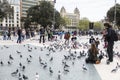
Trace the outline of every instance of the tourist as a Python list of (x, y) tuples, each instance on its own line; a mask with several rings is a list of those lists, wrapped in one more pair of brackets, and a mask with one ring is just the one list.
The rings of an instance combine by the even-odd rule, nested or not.
[(39, 80), (39, 75), (40, 74), (36, 73), (35, 78), (35, 80)]
[(40, 33), (40, 38), (39, 42), (40, 44), (42, 39), (43, 39), (43, 43), (45, 43), (45, 29), (42, 27), (41, 26)]
[(98, 48), (98, 46), (100, 43), (99, 39), (97, 38), (96, 37), (95, 44), (96, 44), (96, 48)]
[(95, 43), (91, 44), (91, 47), (88, 51), (88, 58), (85, 59), (86, 63), (93, 63), (97, 64), (100, 63), (101, 59), (100, 57), (100, 59), (96, 56), (99, 54), (98, 49), (97, 49), (95, 44), (93, 44)]
[(108, 23), (104, 23), (104, 25), (107, 31), (105, 36), (107, 43), (107, 51), (108, 57), (107, 64), (110, 64), (108, 63), (113, 62), (113, 50), (114, 42), (112, 34), (113, 34), (112, 31), (112, 26)]
[(69, 31), (65, 33), (64, 37), (65, 41), (65, 45), (69, 45), (70, 33)]

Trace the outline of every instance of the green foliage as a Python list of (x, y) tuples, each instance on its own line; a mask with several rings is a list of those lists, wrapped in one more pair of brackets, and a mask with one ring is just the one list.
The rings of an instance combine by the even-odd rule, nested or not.
[(94, 22), (94, 30), (101, 30), (105, 27), (101, 24), (104, 24), (102, 22), (98, 21), (99, 22)]
[[(108, 20), (111, 22), (115, 21), (114, 20), (115, 7), (115, 6), (114, 6), (110, 8), (107, 13)], [(120, 30), (120, 4), (116, 4), (116, 20), (116, 24)]]
[(11, 15), (9, 14), (13, 14), (13, 8), (11, 8), (10, 4), (7, 2), (9, 1), (3, 0), (3, 2), (0, 1), (0, 20), (2, 21), (5, 16), (6, 18), (7, 14)]
[(55, 22), (56, 20), (55, 29), (62, 27), (60, 25), (64, 26), (65, 24), (65, 20), (61, 17), (59, 12), (57, 11), (55, 11)]
[(79, 27), (77, 27), (81, 30), (88, 30), (89, 28), (89, 23), (90, 21), (86, 18), (82, 18), (79, 22)]
[(71, 23), (70, 19), (68, 17), (64, 17), (65, 23), (68, 25), (72, 24)]
[[(28, 9), (27, 14), (28, 12), (27, 17), (28, 18), (30, 22), (28, 23), (35, 22), (38, 24), (39, 24), (45, 28), (46, 27), (49, 25), (50, 27), (53, 23), (55, 26), (55, 28), (59, 28), (60, 23), (61, 24), (64, 24), (64, 21), (61, 17), (58, 11), (54, 10), (54, 7), (50, 2), (46, 1), (40, 1), (40, 4), (32, 7)], [(55, 23), (54, 20), (54, 16), (55, 18)]]

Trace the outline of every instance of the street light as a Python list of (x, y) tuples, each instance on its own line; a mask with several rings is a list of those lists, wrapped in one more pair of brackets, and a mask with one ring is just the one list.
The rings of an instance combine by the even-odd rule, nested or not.
[(56, 0), (54, 0), (54, 8), (53, 19), (53, 30), (55, 27), (55, 6)]
[(116, 25), (116, 0), (115, 1), (115, 8), (114, 15), (114, 19), (113, 24), (114, 22), (114, 29)]

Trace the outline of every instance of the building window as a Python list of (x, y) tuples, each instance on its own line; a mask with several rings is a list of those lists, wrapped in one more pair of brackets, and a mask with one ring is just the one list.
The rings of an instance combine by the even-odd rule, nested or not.
[(6, 27), (8, 27), (8, 24), (6, 24)]
[(19, 21), (16, 22), (19, 23)]
[(12, 24), (12, 27), (14, 27), (14, 24)]
[(19, 14), (16, 15), (19, 16)]
[(17, 27), (19, 27), (19, 24), (17, 24)]
[(11, 24), (9, 24), (9, 27), (11, 27)]

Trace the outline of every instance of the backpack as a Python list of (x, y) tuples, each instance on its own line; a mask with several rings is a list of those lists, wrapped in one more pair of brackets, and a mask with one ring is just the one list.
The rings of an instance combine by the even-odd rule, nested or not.
[(116, 31), (114, 30), (112, 30), (112, 33), (113, 41), (118, 41), (118, 35)]

